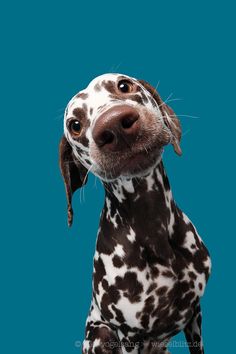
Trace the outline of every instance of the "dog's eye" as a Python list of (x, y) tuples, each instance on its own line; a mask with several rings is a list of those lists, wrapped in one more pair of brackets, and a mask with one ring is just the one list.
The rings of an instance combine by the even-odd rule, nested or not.
[(80, 134), (81, 130), (81, 123), (77, 120), (73, 120), (70, 124), (70, 129), (73, 134), (78, 135)]
[(128, 93), (132, 92), (133, 88), (133, 84), (130, 81), (126, 80), (122, 80), (118, 82), (118, 87), (119, 91), (121, 91), (123, 93)]

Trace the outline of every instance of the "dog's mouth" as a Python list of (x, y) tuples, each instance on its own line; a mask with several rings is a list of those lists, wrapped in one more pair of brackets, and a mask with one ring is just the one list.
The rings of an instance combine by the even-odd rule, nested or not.
[(109, 181), (122, 177), (130, 178), (139, 177), (145, 176), (149, 171), (155, 167), (160, 160), (162, 153), (163, 149), (156, 146), (151, 149), (147, 148), (140, 149), (137, 151), (131, 151), (124, 154), (114, 154), (96, 164), (96, 166), (93, 170), (94, 174), (100, 177), (102, 180)]
[(120, 170), (122, 175), (127, 175), (127, 176), (135, 174), (140, 174), (151, 168), (156, 162), (159, 158), (161, 153), (160, 148), (153, 150), (143, 150), (133, 154), (127, 159), (125, 159), (125, 161), (121, 166)]

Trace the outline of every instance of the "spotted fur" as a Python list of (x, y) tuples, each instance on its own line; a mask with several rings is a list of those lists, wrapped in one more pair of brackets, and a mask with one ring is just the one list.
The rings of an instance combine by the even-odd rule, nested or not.
[[(69, 216), (72, 220), (71, 198), (74, 191), (84, 184), (88, 170), (100, 177), (105, 187), (105, 203), (101, 216), (94, 259), (92, 303), (86, 325), (86, 335), (83, 346), (83, 354), (102, 353), (154, 353), (167, 353), (167, 343), (174, 335), (183, 330), (189, 343), (197, 342), (198, 346), (190, 345), (190, 353), (195, 354), (204, 354), (201, 332), (201, 321), (200, 298), (203, 294), (210, 272), (211, 264), (208, 252), (191, 221), (178, 207), (173, 198), (169, 183), (161, 158), (163, 146), (171, 142), (176, 152), (181, 153), (179, 144), (181, 134), (179, 122), (173, 112), (161, 99), (155, 90), (147, 83), (120, 74), (107, 74), (93, 80), (87, 88), (72, 98), (66, 109), (64, 124), (65, 137), (61, 144), (61, 168), (66, 186)], [(101, 152), (93, 139), (93, 132), (100, 116), (110, 108), (125, 104), (137, 109), (142, 123), (139, 135), (132, 146), (121, 151), (110, 153)], [(134, 86), (132, 93), (124, 94), (117, 91), (117, 82), (123, 79), (129, 79)], [(75, 137), (70, 130), (70, 122), (74, 119), (80, 120), (82, 127), (80, 135)], [(144, 150), (146, 154), (141, 160), (138, 170), (131, 162), (136, 153)], [(124, 160), (130, 161), (130, 168), (122, 169)]]

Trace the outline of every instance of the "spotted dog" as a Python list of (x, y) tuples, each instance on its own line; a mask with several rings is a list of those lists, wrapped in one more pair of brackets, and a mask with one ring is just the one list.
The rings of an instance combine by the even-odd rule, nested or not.
[(74, 96), (66, 108), (64, 123), (64, 135), (60, 144), (60, 165), (65, 184), (68, 206), (68, 224), (72, 224), (73, 215), (72, 204), (72, 194), (86, 183), (88, 172), (92, 172), (102, 180), (105, 190), (105, 201), (101, 217), (94, 260), (93, 289), (92, 303), (86, 325), (86, 335), (83, 345), (83, 353), (91, 354), (110, 353), (167, 353), (167, 345), (172, 336), (183, 330), (192, 354), (204, 354), (201, 331), (201, 312), (199, 299), (203, 295), (210, 272), (211, 265), (208, 252), (191, 221), (178, 207), (174, 201), (167, 176), (161, 159), (164, 146), (170, 143), (177, 154), (181, 154), (180, 142), (181, 134), (180, 122), (172, 110), (160, 97), (156, 90), (146, 82), (118, 74), (107, 74), (95, 78), (86, 89)]

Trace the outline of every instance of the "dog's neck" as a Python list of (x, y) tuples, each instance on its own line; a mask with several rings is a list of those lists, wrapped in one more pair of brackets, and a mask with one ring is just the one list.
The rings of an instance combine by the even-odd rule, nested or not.
[(113, 240), (114, 245), (118, 243), (122, 244), (126, 251), (135, 258), (136, 247), (127, 246), (127, 238), (134, 237), (135, 241), (144, 249), (150, 262), (155, 260), (164, 265), (168, 265), (173, 256), (173, 251), (170, 244), (170, 237), (175, 231), (176, 215), (176, 207), (173, 199), (168, 180), (164, 170), (162, 161), (146, 176), (141, 178), (121, 179), (113, 183), (105, 183), (104, 186), (106, 191), (106, 195), (104, 209), (101, 217), (99, 239), (102, 241), (97, 243), (100, 248), (103, 244), (102, 250), (109, 253), (111, 251), (108, 245)]
[(127, 216), (131, 221), (134, 216), (143, 216), (143, 223), (153, 222), (161, 217), (162, 222), (169, 224), (171, 216), (175, 210), (175, 205), (169, 183), (167, 176), (164, 169), (162, 161), (160, 161), (155, 168), (150, 171), (145, 177), (131, 178), (121, 178), (111, 183), (104, 183), (105, 191), (105, 208), (115, 210), (122, 216)]

